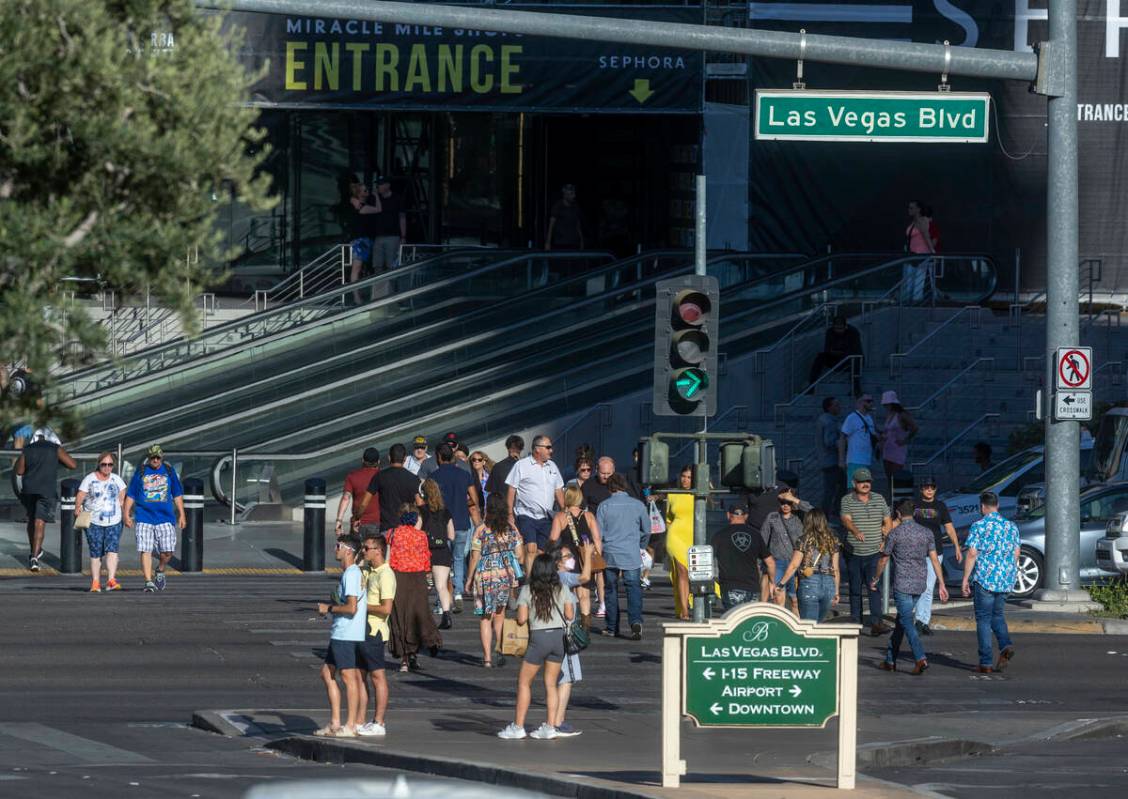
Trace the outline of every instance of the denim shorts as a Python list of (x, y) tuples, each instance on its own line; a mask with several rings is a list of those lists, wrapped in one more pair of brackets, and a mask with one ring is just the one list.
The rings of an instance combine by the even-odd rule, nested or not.
[(327, 664), (342, 670), (360, 668), (362, 664), (358, 662), (359, 651), (363, 645), (363, 641), (351, 641), (331, 639), (329, 645), (325, 660)]
[(122, 530), (122, 522), (113, 525), (103, 526), (91, 524), (85, 531), (85, 535), (89, 551), (90, 558), (102, 558), (106, 553), (118, 553), (120, 537)]
[(372, 240), (368, 238), (358, 238), (351, 241), (352, 260), (367, 264), (371, 256), (372, 250)]
[[(777, 560), (775, 564), (775, 582), (779, 582), (785, 573), (789, 563)], [(796, 593), (797, 575), (793, 575), (790, 581), (785, 585), (786, 593), (789, 598), (794, 598), (798, 595)]]

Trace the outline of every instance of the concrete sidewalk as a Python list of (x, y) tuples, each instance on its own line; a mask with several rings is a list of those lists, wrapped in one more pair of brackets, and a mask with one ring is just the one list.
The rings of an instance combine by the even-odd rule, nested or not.
[[(504, 711), (481, 709), (451, 712), (436, 708), (396, 709), (393, 695), (387, 738), (320, 739), (310, 733), (328, 720), (325, 709), (247, 710), (213, 710), (194, 713), (194, 726), (305, 759), (334, 763), (360, 763), (528, 789), (553, 795), (613, 799), (633, 797), (826, 797), (834, 794), (836, 719), (823, 730), (732, 731), (696, 729), (687, 721), (682, 727), (682, 754), (688, 769), (678, 790), (660, 787), (660, 736), (656, 719), (635, 713), (569, 712), (569, 719), (584, 734), (570, 739), (502, 741), (495, 734), (511, 717)], [(921, 765), (999, 752), (1028, 741), (1064, 741), (1084, 737), (1115, 737), (1128, 733), (1128, 717), (1078, 721), (1053, 713), (1025, 716), (1019, 725), (1013, 716), (971, 721), (967, 713), (929, 714), (926, 726), (914, 715), (867, 716), (860, 719), (857, 796), (888, 798), (933, 795), (865, 774), (864, 770)]]

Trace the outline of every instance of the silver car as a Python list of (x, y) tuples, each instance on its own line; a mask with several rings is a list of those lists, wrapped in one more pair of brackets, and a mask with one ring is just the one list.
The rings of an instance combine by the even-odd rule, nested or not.
[[(1128, 481), (1100, 485), (1084, 490), (1080, 497), (1080, 575), (1082, 584), (1089, 584), (1109, 575), (1099, 567), (1096, 556), (1097, 542), (1104, 537), (1109, 521), (1128, 510)], [(1019, 598), (1028, 597), (1044, 585), (1045, 529), (1045, 506), (1041, 505), (1014, 517), (1020, 533), (1021, 549), (1018, 574), (1012, 596)], [(944, 564), (948, 581), (959, 581), (960, 569), (953, 558), (945, 557)]]

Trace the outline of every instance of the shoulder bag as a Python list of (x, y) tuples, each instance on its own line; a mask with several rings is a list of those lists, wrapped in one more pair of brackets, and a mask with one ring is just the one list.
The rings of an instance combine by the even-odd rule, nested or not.
[(573, 621), (566, 624), (563, 631), (563, 643), (565, 653), (569, 655), (575, 655), (587, 648), (590, 643), (590, 634), (577, 621)]

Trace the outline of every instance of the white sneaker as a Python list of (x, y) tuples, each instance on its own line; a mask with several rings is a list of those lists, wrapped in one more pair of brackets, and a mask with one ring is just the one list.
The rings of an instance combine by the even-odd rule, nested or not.
[(499, 738), (512, 740), (523, 739), (528, 736), (523, 726), (519, 726), (514, 723), (512, 723), (496, 734)]
[(382, 736), (386, 735), (386, 730), (385, 725), (372, 721), (358, 727), (356, 731), (357, 735), (365, 737), (369, 737)]
[(531, 733), (531, 737), (535, 739), (546, 740), (550, 740), (557, 737), (557, 732), (555, 727), (543, 722), (535, 731)]

